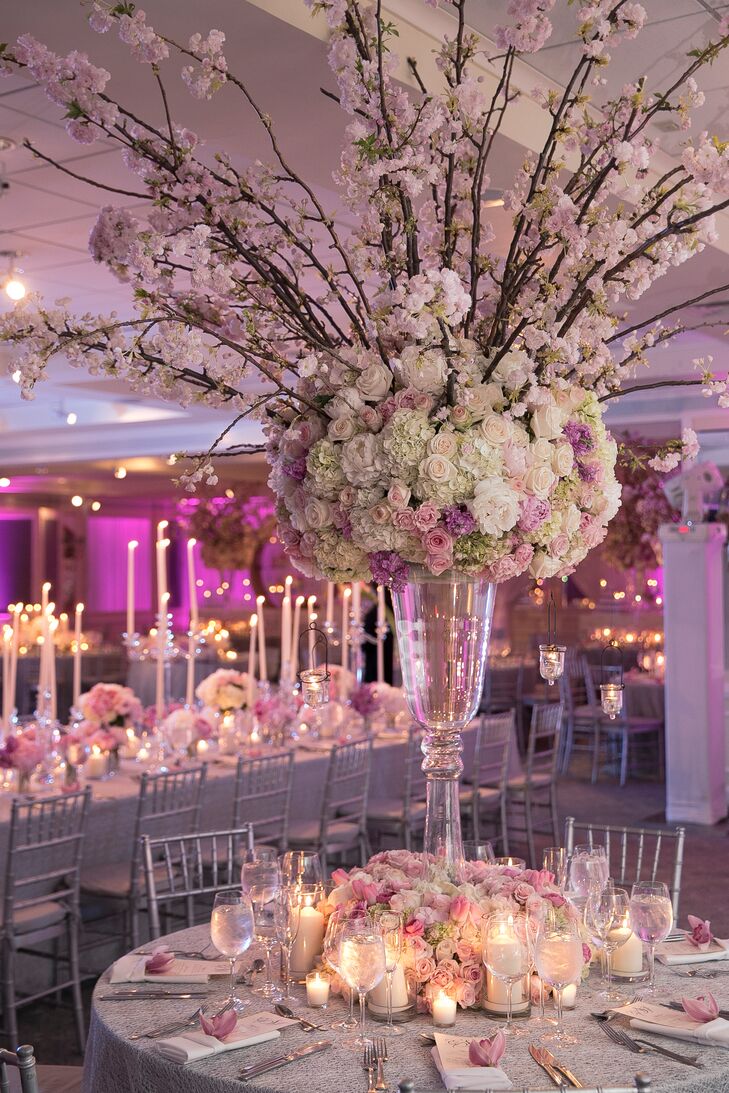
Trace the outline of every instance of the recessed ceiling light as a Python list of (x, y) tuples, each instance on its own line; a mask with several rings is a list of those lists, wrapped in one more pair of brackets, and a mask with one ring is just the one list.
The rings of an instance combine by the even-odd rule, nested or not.
[(10, 479), (6, 477), (1, 477), (0, 480), (0, 488), (5, 488), (9, 486), (10, 484)]
[(120, 480), (125, 478), (127, 475), (127, 471), (124, 466), (120, 466), (115, 469), (114, 474), (115, 478)]
[(77, 424), (78, 417), (75, 412), (72, 411), (67, 413), (66, 418), (66, 423), (71, 426)]
[(81, 507), (83, 504), (83, 498), (79, 495), (73, 495), (71, 498), (71, 504), (75, 507)]

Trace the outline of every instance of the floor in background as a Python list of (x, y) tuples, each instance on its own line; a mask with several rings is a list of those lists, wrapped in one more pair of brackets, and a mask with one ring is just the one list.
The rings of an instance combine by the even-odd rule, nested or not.
[[(716, 936), (729, 937), (729, 825), (726, 821), (712, 828), (688, 826), (681, 896), (681, 919), (691, 912), (711, 921)], [(663, 815), (665, 802), (663, 785), (655, 782), (633, 781), (621, 790), (615, 780), (606, 778), (594, 786), (582, 778), (570, 777), (561, 779), (559, 791), (559, 809), (562, 822), (567, 815), (597, 823), (655, 826)], [(76, 1049), (71, 1009), (42, 1001), (19, 1012), (20, 1041), (35, 1044), (37, 1058), (44, 1063), (76, 1065), (81, 1061)], [(90, 984), (83, 990), (88, 1014), (92, 988)], [(545, 837), (538, 842), (540, 848), (552, 842)], [(515, 844), (511, 852), (518, 853), (520, 848)]]

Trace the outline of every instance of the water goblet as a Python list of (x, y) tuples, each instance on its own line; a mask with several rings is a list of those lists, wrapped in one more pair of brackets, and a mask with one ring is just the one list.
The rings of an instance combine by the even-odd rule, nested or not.
[(572, 890), (583, 896), (588, 896), (593, 889), (602, 890), (606, 885), (609, 874), (609, 867), (605, 847), (596, 845), (578, 845), (573, 848), (570, 860), (569, 877)]
[(598, 993), (598, 997), (610, 1004), (624, 1001), (621, 992), (612, 988), (612, 953), (627, 941), (632, 933), (627, 923), (629, 900), (628, 893), (623, 889), (614, 887), (609, 883), (601, 893), (595, 893), (587, 899), (584, 915), (585, 924), (593, 940), (603, 951), (605, 955), (606, 989)]
[(507, 1019), (503, 1031), (505, 1035), (516, 1037), (524, 1034), (522, 1030), (517, 1029), (512, 1022), (513, 994), (514, 984), (524, 979), (529, 969), (528, 944), (523, 932), (517, 929), (513, 914), (499, 913), (488, 917), (482, 927), (482, 958), (487, 971), (495, 978), (507, 984)]
[(241, 873), (241, 885), (244, 892), (250, 892), (252, 888), (263, 889), (268, 893), (264, 902), (272, 901), (275, 893), (281, 888), (281, 877), (277, 857), (251, 857), (252, 853), (258, 855), (258, 850), (247, 854), (248, 860), (244, 860)]
[(250, 900), (238, 890), (216, 893), (211, 918), (211, 940), (216, 949), (230, 960), (230, 993), (228, 1001), (237, 1012), (241, 1012), (249, 1003), (237, 997), (235, 987), (235, 970), (236, 960), (246, 952), (252, 942), (254, 931), (254, 918)]
[(393, 1006), (393, 977), (402, 955), (403, 949), (403, 935), (404, 921), (400, 913), (386, 909), (380, 909), (374, 913), (372, 917), (380, 931), (384, 943), (386, 960), (385, 971), (387, 998), (387, 1021), (382, 1031), (392, 1036), (398, 1036), (403, 1034), (403, 1029), (395, 1025), (392, 1020)]
[(548, 912), (537, 936), (535, 952), (537, 970), (540, 978), (552, 988), (555, 994), (557, 1009), (557, 1020), (555, 1029), (542, 1035), (542, 1041), (554, 1041), (560, 1044), (573, 1044), (578, 1042), (577, 1038), (566, 1033), (563, 1024), (563, 991), (565, 987), (578, 981), (584, 962), (582, 940), (578, 922), (558, 917)]
[(349, 987), (358, 992), (360, 1011), (360, 1034), (349, 1045), (357, 1051), (370, 1045), (372, 1041), (366, 1036), (366, 1013), (365, 1000), (367, 992), (375, 988), (384, 977), (386, 966), (385, 945), (380, 931), (369, 918), (347, 920), (343, 926), (340, 945), (340, 973)]
[(250, 900), (253, 908), (255, 938), (264, 946), (266, 958), (266, 971), (264, 983), (252, 989), (270, 1000), (281, 1001), (284, 995), (273, 981), (271, 954), (274, 947), (285, 935), (285, 922), (286, 916), (280, 888), (272, 888), (266, 883), (260, 886), (252, 886), (249, 891)]
[[(322, 955), (324, 960), (343, 979), (340, 968), (341, 940), (344, 925), (347, 919), (347, 913), (344, 907), (337, 907), (329, 918), (324, 938)], [(349, 989), (349, 1012), (347, 1017), (331, 1025), (332, 1029), (339, 1029), (349, 1031), (357, 1028), (357, 1020), (354, 1015), (354, 991)]]
[(297, 851), (288, 851), (280, 855), (278, 861), (283, 883), (290, 887), (308, 884), (323, 884), (323, 872), (320, 858), (317, 852)]
[(663, 882), (637, 882), (632, 887), (629, 905), (631, 926), (636, 935), (648, 947), (649, 963), (649, 982), (643, 993), (655, 993), (655, 945), (664, 940), (671, 931), (673, 923), (673, 910), (669, 890)]

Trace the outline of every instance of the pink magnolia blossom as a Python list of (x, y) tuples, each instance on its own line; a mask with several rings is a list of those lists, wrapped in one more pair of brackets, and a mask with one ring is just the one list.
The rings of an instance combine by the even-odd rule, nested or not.
[(719, 1012), (719, 1006), (717, 1001), (711, 993), (707, 992), (706, 996), (699, 996), (694, 999), (682, 998), (681, 1003), (684, 1010), (692, 1019), (703, 1023), (707, 1023), (717, 1019)]
[(707, 950), (711, 944), (713, 937), (708, 919), (705, 921), (693, 915), (688, 915), (688, 921), (691, 928), (691, 933), (687, 935), (687, 940), (693, 945), (703, 951)]
[(476, 1040), (472, 1040), (469, 1045), (469, 1061), (473, 1066), (494, 1067), (498, 1066), (506, 1051), (506, 1038), (500, 1029), (493, 1037)]
[(207, 1017), (203, 1014), (200, 1015), (200, 1025), (203, 1032), (207, 1035), (222, 1041), (233, 1032), (237, 1024), (238, 1016), (234, 1009), (230, 1009), (224, 1013), (217, 1016)]
[(158, 947), (153, 950), (152, 954), (145, 962), (145, 971), (149, 974), (163, 974), (169, 970), (174, 962), (175, 958), (173, 953), (169, 952), (165, 947)]

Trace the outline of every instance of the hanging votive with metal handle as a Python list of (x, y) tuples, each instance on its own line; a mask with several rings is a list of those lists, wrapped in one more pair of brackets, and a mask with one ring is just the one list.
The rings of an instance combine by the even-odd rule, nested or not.
[(540, 675), (551, 687), (563, 675), (566, 646), (556, 644), (556, 606), (553, 595), (550, 593), (547, 609), (547, 643), (539, 645), (539, 667)]
[[(600, 683), (601, 701), (601, 707), (603, 711), (611, 720), (615, 720), (617, 716), (621, 714), (623, 707), (624, 684), (623, 679), (623, 651), (617, 642), (613, 641), (603, 648), (601, 656), (601, 676), (604, 681), (606, 673), (613, 672), (613, 678)], [(619, 662), (613, 665), (605, 664), (605, 654), (610, 650), (615, 650), (619, 656)], [(618, 681), (614, 678), (616, 671), (618, 674)]]
[(330, 674), (328, 668), (328, 645), (326, 634), (312, 622), (301, 634), (299, 640), (301, 653), (301, 641), (306, 635), (309, 652), (309, 667), (299, 672), (302, 698), (306, 706), (315, 709), (329, 703), (329, 690)]

